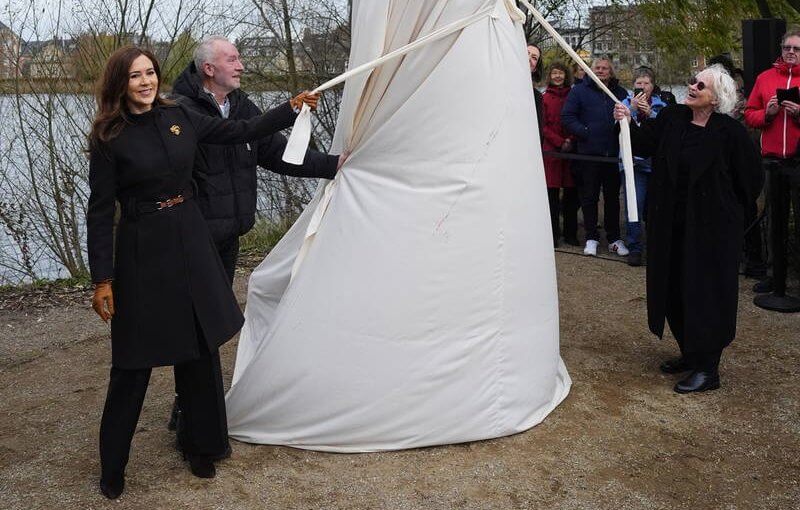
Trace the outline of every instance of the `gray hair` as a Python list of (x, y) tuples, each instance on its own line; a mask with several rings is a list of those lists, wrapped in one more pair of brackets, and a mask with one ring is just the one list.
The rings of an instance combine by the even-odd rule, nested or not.
[(230, 42), (228, 38), (218, 35), (213, 35), (205, 38), (196, 46), (193, 55), (193, 60), (196, 68), (199, 73), (202, 73), (203, 64), (210, 62), (213, 58), (215, 53), (214, 48), (214, 44), (219, 41)]
[(655, 72), (649, 67), (642, 66), (634, 70), (633, 77), (634, 81), (640, 78), (644, 77), (648, 77), (652, 85), (655, 86), (656, 84)]
[(704, 69), (698, 74), (707, 73), (711, 74), (713, 81), (713, 91), (717, 100), (716, 110), (720, 113), (725, 114), (732, 112), (738, 100), (736, 83), (724, 67), (720, 64), (715, 64)]
[(603, 54), (593, 59), (590, 67), (600, 61), (604, 61), (608, 62), (613, 72), (615, 65), (614, 67), (614, 62), (612, 56), (607, 54)]
[(795, 28), (788, 31), (784, 34), (783, 35), (781, 40), (781, 44), (785, 44), (787, 39), (791, 37), (800, 37), (800, 30), (799, 30)]

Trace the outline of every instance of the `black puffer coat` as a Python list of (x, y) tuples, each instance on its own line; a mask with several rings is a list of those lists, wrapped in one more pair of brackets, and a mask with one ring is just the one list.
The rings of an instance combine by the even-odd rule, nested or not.
[[(220, 242), (246, 233), (253, 227), (255, 219), (257, 190), (256, 166), (260, 166), (268, 170), (284, 175), (333, 179), (339, 157), (308, 150), (303, 166), (287, 164), (281, 160), (287, 140), (281, 133), (275, 134), (253, 142), (231, 145), (200, 144), (195, 159), (194, 175), (198, 191), (197, 202), (215, 241)], [(203, 90), (202, 80), (192, 62), (176, 80), (173, 90), (178, 102), (196, 112), (207, 116), (222, 117), (214, 98)], [(227, 95), (230, 102), (229, 120), (246, 120), (261, 114), (259, 108), (240, 90), (236, 90)]]

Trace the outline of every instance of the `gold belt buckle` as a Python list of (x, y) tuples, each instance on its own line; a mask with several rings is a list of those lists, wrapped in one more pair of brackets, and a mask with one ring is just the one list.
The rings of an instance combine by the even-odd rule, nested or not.
[(166, 208), (170, 208), (176, 205), (184, 202), (184, 199), (182, 195), (177, 195), (179, 196), (174, 197), (162, 202), (158, 202), (158, 211)]

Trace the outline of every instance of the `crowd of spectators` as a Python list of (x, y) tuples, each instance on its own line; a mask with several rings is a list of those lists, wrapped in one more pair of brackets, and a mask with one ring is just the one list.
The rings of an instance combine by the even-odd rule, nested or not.
[[(648, 320), (651, 332), (662, 337), (666, 322), (678, 343), (681, 355), (660, 364), (664, 373), (691, 372), (673, 388), (681, 394), (720, 388), (718, 368), (723, 351), (735, 336), (740, 267), (743, 260), (746, 276), (765, 277), (766, 265), (758, 211), (765, 175), (771, 179), (765, 207), (770, 224), (769, 250), (773, 261), (774, 296), (784, 299), (786, 273), (777, 259), (785, 260), (786, 218), (793, 207), (795, 225), (800, 227), (800, 91), (800, 31), (789, 31), (781, 40), (781, 54), (771, 67), (759, 75), (748, 98), (745, 94), (743, 74), (726, 55), (710, 58), (707, 66), (689, 79), (683, 104), (676, 104), (673, 94), (659, 89), (653, 68), (635, 68), (629, 92), (618, 81), (611, 58), (597, 58), (590, 67), (606, 90), (584, 75), (580, 66), (569, 68), (560, 62), (550, 63), (544, 81), (545, 93), (537, 97), (554, 246), (563, 241), (578, 247), (577, 211), (582, 210), (585, 233), (583, 254), (596, 257), (600, 243), (598, 207), (601, 190), (604, 208), (603, 229), (609, 253), (626, 258), (630, 266), (642, 265), (646, 251)], [(630, 123), (634, 160), (635, 200), (639, 221), (626, 223), (627, 243), (622, 239), (620, 225), (620, 192), (623, 179), (617, 123), (625, 119)], [(800, 300), (790, 297), (779, 306), (769, 310), (800, 311)], [(768, 278), (754, 287), (755, 292), (771, 292), (773, 285)], [(536, 46), (536, 70), (541, 66), (541, 53)]]
[[(620, 227), (620, 192), (625, 193), (621, 162), (611, 162), (620, 155), (613, 114), (614, 102), (590, 80), (578, 64), (567, 65), (563, 62), (550, 62), (542, 76), (542, 53), (537, 45), (528, 45), (532, 80), (543, 88), (543, 94), (534, 86), (548, 192), (554, 247), (564, 243), (575, 246), (584, 245), (583, 253), (594, 257), (600, 247), (598, 204), (602, 191), (604, 212), (602, 229), (610, 253), (625, 258), (630, 266), (643, 265), (646, 240), (647, 197), (652, 166), (651, 158), (634, 157), (634, 175), (638, 222), (627, 222), (624, 241)], [(789, 100), (778, 103), (775, 90), (800, 85), (800, 53), (792, 48), (800, 46), (800, 35), (786, 34), (781, 56), (772, 68), (761, 76), (749, 98), (744, 95), (743, 73), (726, 54), (708, 58), (708, 66), (720, 65), (736, 84), (738, 101), (728, 115), (748, 126), (757, 145), (763, 134), (762, 153), (768, 166), (793, 166), (798, 152), (797, 141), (800, 136), (800, 108)], [(655, 119), (665, 107), (677, 103), (672, 93), (659, 87), (654, 70), (646, 65), (633, 69), (631, 83), (621, 84), (616, 77), (613, 59), (601, 56), (590, 64), (598, 77), (631, 112), (631, 121), (638, 125), (647, 119)], [(760, 279), (766, 276), (765, 247), (757, 203), (753, 201), (744, 212), (745, 246), (743, 251), (744, 275)], [(582, 241), (578, 237), (578, 211), (582, 211), (585, 233)], [(797, 68), (791, 76), (789, 69), (796, 64)]]

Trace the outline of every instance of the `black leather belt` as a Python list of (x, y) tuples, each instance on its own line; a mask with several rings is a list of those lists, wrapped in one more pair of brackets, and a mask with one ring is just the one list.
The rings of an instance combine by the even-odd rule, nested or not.
[(134, 218), (142, 214), (147, 214), (160, 212), (182, 204), (194, 197), (193, 189), (189, 188), (188, 190), (161, 201), (141, 201), (135, 198), (131, 198), (122, 206), (122, 216), (128, 218)]

